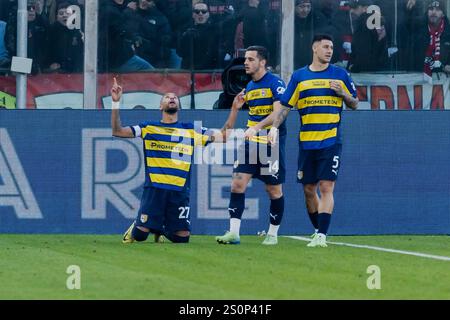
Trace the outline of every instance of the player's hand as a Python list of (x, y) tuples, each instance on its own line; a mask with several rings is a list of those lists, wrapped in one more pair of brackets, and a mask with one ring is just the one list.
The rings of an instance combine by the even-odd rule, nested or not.
[(136, 1), (131, 1), (133, 2), (128, 3), (127, 7), (132, 10), (135, 11), (136, 11), (138, 6), (137, 5)]
[(52, 63), (49, 67), (51, 71), (57, 70), (61, 68), (61, 65), (58, 63)]
[(450, 73), (450, 65), (446, 65), (444, 68), (444, 72), (449, 73)]
[(340, 97), (344, 97), (345, 93), (345, 92), (340, 82), (332, 80), (330, 82), (330, 88)]
[(278, 140), (278, 136), (279, 132), (278, 128), (272, 126), (268, 134), (268, 143), (274, 146), (275, 145), (277, 144)]
[(410, 10), (415, 6), (416, 2), (416, 0), (408, 0), (407, 5), (407, 9)]
[(232, 107), (236, 109), (241, 109), (245, 102), (245, 89), (240, 92), (240, 93), (236, 95), (233, 101), (233, 103)]
[(347, 54), (351, 54), (352, 52), (352, 46), (351, 42), (344, 42), (343, 44), (343, 48)]
[(246, 140), (250, 140), (252, 138), (257, 134), (258, 130), (253, 127), (248, 128), (245, 132), (245, 138)]
[(117, 82), (116, 78), (114, 76), (114, 80), (113, 85), (111, 91), (112, 101), (115, 102), (119, 102), (121, 99), (123, 90), (122, 88)]
[(389, 47), (388, 50), (388, 56), (389, 58), (398, 52), (398, 48), (396, 47)]

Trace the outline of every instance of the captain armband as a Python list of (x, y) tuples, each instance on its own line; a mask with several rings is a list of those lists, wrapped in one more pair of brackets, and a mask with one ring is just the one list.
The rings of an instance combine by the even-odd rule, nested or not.
[(136, 125), (137, 126), (133, 126), (131, 127), (134, 133), (135, 138), (136, 137), (140, 137), (142, 133), (142, 130), (140, 126)]

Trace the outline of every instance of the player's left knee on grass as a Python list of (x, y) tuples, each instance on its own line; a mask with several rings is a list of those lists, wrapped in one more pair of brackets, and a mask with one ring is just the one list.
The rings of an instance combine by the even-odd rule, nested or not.
[(178, 232), (166, 234), (166, 236), (171, 242), (176, 243), (189, 243), (190, 233), (189, 231), (176, 231)]
[(141, 242), (147, 240), (148, 237), (150, 232), (148, 229), (144, 228), (140, 228), (136, 226), (133, 229), (132, 234), (132, 238), (136, 241)]

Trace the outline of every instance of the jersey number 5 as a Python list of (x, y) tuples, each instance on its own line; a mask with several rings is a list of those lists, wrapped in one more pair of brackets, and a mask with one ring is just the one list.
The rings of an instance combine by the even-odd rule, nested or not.
[(337, 177), (339, 166), (339, 156), (335, 156), (333, 159), (332, 173), (333, 172)]

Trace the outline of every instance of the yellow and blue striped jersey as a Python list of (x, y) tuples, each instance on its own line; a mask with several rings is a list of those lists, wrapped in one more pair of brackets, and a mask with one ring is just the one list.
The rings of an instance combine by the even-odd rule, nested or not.
[[(286, 86), (283, 80), (277, 76), (269, 72), (268, 72), (258, 81), (250, 81), (246, 87), (245, 100), (249, 108), (249, 115), (247, 125), (247, 127), (251, 127), (262, 121), (273, 112), (273, 106), (274, 102), (279, 101), (286, 88)], [(258, 135), (253, 138), (252, 141), (262, 143), (267, 143), (267, 135)], [(280, 127), (280, 135), (286, 135), (286, 130), (284, 122)], [(270, 129), (271, 125), (263, 129)]]
[(357, 97), (356, 88), (350, 76), (345, 69), (332, 65), (323, 71), (317, 72), (312, 72), (308, 66), (298, 70), (294, 73), (282, 98), (281, 102), (284, 106), (298, 109), (301, 123), (299, 138), (303, 149), (321, 149), (326, 148), (338, 143), (342, 143), (340, 131), (341, 115), (343, 108), (343, 98), (338, 96), (330, 87), (330, 80), (339, 81), (347, 94)]
[(194, 151), (195, 146), (206, 146), (210, 141), (211, 132), (208, 129), (194, 126), (194, 123), (178, 123), (169, 124), (158, 122), (145, 122), (137, 126), (131, 127), (136, 137), (140, 136), (143, 140), (143, 145), (145, 161), (145, 183), (144, 187), (151, 187), (179, 191), (184, 191), (189, 190), (190, 184), (190, 175)]

